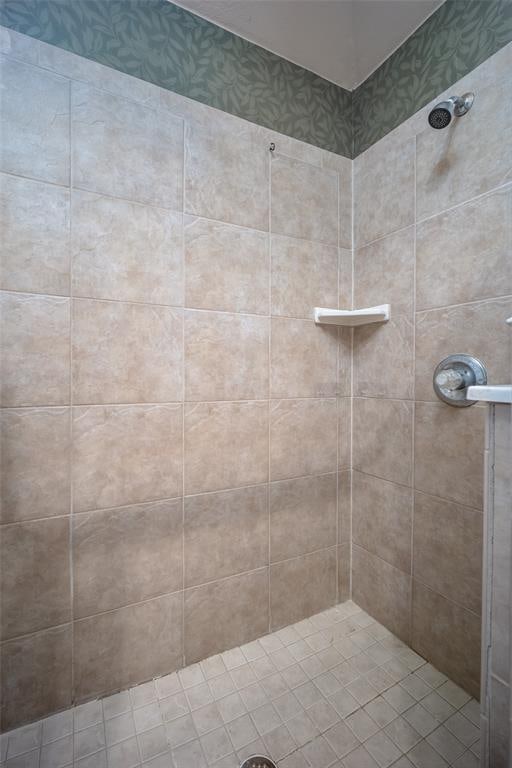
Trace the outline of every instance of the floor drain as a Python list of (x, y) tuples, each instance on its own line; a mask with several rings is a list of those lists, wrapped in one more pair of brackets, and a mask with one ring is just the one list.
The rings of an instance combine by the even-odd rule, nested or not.
[(277, 768), (276, 764), (269, 758), (264, 756), (256, 755), (248, 758), (242, 763), (241, 768)]

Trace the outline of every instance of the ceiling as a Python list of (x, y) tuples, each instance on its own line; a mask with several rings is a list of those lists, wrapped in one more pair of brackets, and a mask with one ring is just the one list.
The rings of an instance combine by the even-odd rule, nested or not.
[(171, 0), (177, 4), (208, 20), (297, 64), (351, 91), (363, 81), (442, 4), (443, 0)]

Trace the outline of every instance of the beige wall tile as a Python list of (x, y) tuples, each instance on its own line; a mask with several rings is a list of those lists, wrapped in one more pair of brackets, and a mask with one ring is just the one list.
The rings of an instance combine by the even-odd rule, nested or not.
[(194, 217), (186, 216), (184, 229), (186, 274), (185, 303), (187, 307), (259, 314), (269, 314), (269, 279), (270, 259), (268, 234), (260, 231)]
[(2, 257), (0, 265), (0, 284), (3, 289), (18, 291), (69, 295), (69, 191), (56, 186), (2, 174), (0, 178), (0, 230), (2, 234)]
[(0, 298), (1, 333), (0, 338), (0, 356), (2, 360), (2, 390), (1, 402), (3, 406), (48, 405), (63, 405), (69, 403), (69, 361), (70, 299), (30, 294), (1, 293)]
[(479, 511), (421, 493), (415, 493), (413, 554), (414, 578), (439, 593), (476, 613), (480, 613), (482, 598), (482, 586), (483, 514)]
[(353, 375), (352, 371), (353, 365), (353, 342), (354, 338), (353, 329), (349, 327), (340, 327), (338, 330), (338, 380), (337, 393), (339, 397), (343, 396), (350, 397), (352, 393), (352, 381)]
[(72, 153), (74, 186), (78, 188), (178, 210), (182, 210), (183, 166), (183, 122), (168, 115), (164, 121), (154, 110), (137, 103), (97, 90), (87, 85), (72, 83), (72, 108), (73, 142)]
[(279, 561), (331, 546), (336, 537), (336, 486), (337, 482), (336, 473), (313, 477), (299, 478), (271, 483), (270, 488), (270, 554), (271, 562)]
[(338, 555), (338, 602), (342, 602), (351, 598), (351, 547), (349, 543), (337, 547)]
[(255, 571), (202, 585), (185, 591), (184, 617), (185, 629), (185, 663), (190, 664), (255, 639), (267, 633), (269, 628), (268, 597), (268, 568), (263, 568)]
[[(74, 622), (74, 647), (75, 661), (74, 696), (78, 702), (100, 695), (104, 695), (173, 671), (182, 666), (182, 593), (177, 593)], [(148, 638), (152, 643), (148, 653)]]
[(450, 601), (414, 580), (413, 585), (412, 618), (412, 646), (420, 654), (431, 661), (435, 667), (473, 696), (479, 699), (480, 681), (480, 643), (481, 623), (478, 615)]
[(76, 299), (73, 302), (73, 393), (74, 403), (81, 404), (157, 402), (181, 401), (183, 394), (182, 349), (183, 345), (183, 312), (165, 307), (129, 303)]
[(415, 235), (414, 227), (390, 234), (364, 247), (354, 250), (354, 305), (361, 308), (374, 306), (386, 303), (391, 304), (391, 316), (411, 313), (414, 307), (414, 285)]
[(351, 250), (339, 248), (339, 272), (338, 291), (339, 299), (338, 306), (342, 309), (349, 309), (353, 307), (352, 296), (353, 273), (352, 254)]
[(202, 309), (215, 309), (227, 312), (243, 312), (266, 315), (269, 310), (269, 277), (270, 265), (269, 238), (267, 233), (201, 218), (185, 216), (185, 303), (187, 307), (196, 307)]
[(70, 408), (32, 409), (4, 409), (0, 415), (0, 522), (7, 523), (70, 513)]
[(187, 122), (185, 134), (185, 211), (191, 214), (262, 230), (268, 230), (269, 202), (269, 168), (268, 147), (257, 139), (257, 132), (238, 127), (225, 130), (221, 118), (204, 126), (194, 121)]
[(67, 622), (71, 617), (70, 576), (69, 567), (69, 517), (61, 517), (6, 526), (2, 527), (0, 545), (1, 550), (0, 565), (2, 588), (1, 635), (3, 640)]
[(273, 235), (271, 239), (272, 259), (272, 315), (314, 319), (314, 307), (337, 307), (338, 251), (337, 247), (294, 238)]
[(69, 153), (69, 81), (46, 71), (5, 58), (1, 63), (0, 77), (4, 92), (9, 97), (3, 99), (0, 128), (2, 139), (2, 151), (0, 155), (0, 167), (3, 171), (63, 185), (69, 185), (70, 162)]
[(1, 673), (2, 685), (0, 730), (5, 731), (57, 711), (70, 707), (72, 702), (72, 641), (71, 624), (3, 643), (1, 647)]
[(338, 338), (337, 329), (320, 327), (310, 320), (304, 320), (281, 318), (272, 318), (271, 333), (271, 396), (275, 398), (286, 397), (332, 397), (336, 395), (337, 385), (337, 352)]
[(417, 215), (420, 220), (492, 189), (511, 180), (509, 149), (512, 139), (512, 111), (510, 107), (512, 88), (509, 77), (478, 91), (468, 120), (456, 120), (442, 133), (426, 129), (417, 135)]
[(350, 468), (352, 463), (352, 398), (348, 397), (338, 398), (337, 404), (338, 416), (338, 465), (340, 469)]
[(109, 406), (77, 407), (73, 409), (73, 490), (75, 511), (79, 511), (118, 506), (163, 498), (178, 497), (182, 491), (182, 405), (134, 405), (130, 406)]
[(405, 642), (410, 642), (410, 611), (411, 577), (383, 560), (357, 545), (352, 545), (352, 598), (362, 608)]
[(411, 543), (413, 500), (412, 490), (359, 472), (353, 472), (352, 497), (353, 502), (352, 523), (353, 540), (356, 544), (408, 574), (411, 570)]
[(276, 480), (335, 471), (337, 459), (337, 434), (336, 415), (337, 405), (336, 400), (330, 399), (320, 400), (304, 399), (273, 401), (270, 406), (270, 475), (272, 480)]
[(350, 544), (351, 538), (352, 498), (352, 473), (349, 469), (338, 472), (338, 545)]
[(354, 330), (354, 356), (353, 360), (354, 380), (354, 394), (358, 396), (388, 397), (404, 399), (411, 399), (414, 395), (414, 325), (412, 319), (405, 315), (393, 315), (387, 323), (363, 326)]
[(73, 523), (74, 618), (80, 618), (183, 589), (182, 530), (182, 500), (156, 502), (74, 515)]
[(75, 296), (164, 304), (178, 306), (183, 305), (183, 277), (182, 214), (163, 209), (75, 190), (72, 194), (72, 222), (73, 291)]
[(414, 183), (415, 143), (413, 138), (404, 141), (390, 134), (354, 160), (354, 227), (355, 245), (358, 247), (379, 237), (414, 223)]
[(0, 51), (6, 56), (28, 63), (37, 64), (41, 48), (44, 44), (36, 39), (2, 26), (0, 29)]
[(269, 358), (269, 322), (267, 318), (245, 315), (186, 310), (185, 315), (185, 399), (189, 401), (260, 399), (268, 397)]
[(264, 401), (231, 403), (200, 403), (185, 405), (185, 493), (190, 494), (256, 484), (266, 482), (268, 478), (268, 403)]
[(473, 355), (482, 360), (487, 369), (489, 382), (505, 382), (509, 380), (512, 367), (512, 346), (510, 342), (510, 329), (504, 321), (512, 314), (512, 299), (501, 299), (491, 301), (418, 313), (416, 314), (416, 399), (437, 401), (432, 384), (432, 378), (436, 365), (448, 355), (459, 352)]
[(404, 485), (412, 485), (412, 444), (413, 422), (413, 404), (407, 401), (355, 398), (353, 402), (353, 468)]
[(337, 189), (338, 183), (337, 174), (328, 169), (322, 169), (278, 154), (271, 159), (271, 181), (272, 193), (271, 224), (273, 233), (312, 240), (338, 246), (338, 196)]
[(415, 487), (419, 490), (445, 498), (476, 508), (481, 509), (483, 502), (483, 462), (485, 417), (486, 409), (478, 406), (459, 409), (439, 403), (417, 403), (415, 417)]
[(266, 484), (228, 491), (185, 497), (184, 526), (185, 587), (189, 587), (258, 568), (268, 564), (269, 529), (269, 519), (267, 495), (268, 491)]
[(417, 309), (426, 309), (512, 294), (512, 261), (510, 254), (512, 247), (512, 186), (488, 196), (441, 214), (419, 224), (417, 230), (416, 258), (417, 262)]
[(352, 178), (353, 162), (348, 158), (328, 152), (322, 151), (322, 167), (329, 168), (336, 171), (338, 175), (339, 220), (339, 245), (345, 248), (352, 248)]
[(270, 604), (272, 631), (311, 616), (333, 605), (336, 600), (337, 588), (336, 549), (335, 547), (270, 565)]

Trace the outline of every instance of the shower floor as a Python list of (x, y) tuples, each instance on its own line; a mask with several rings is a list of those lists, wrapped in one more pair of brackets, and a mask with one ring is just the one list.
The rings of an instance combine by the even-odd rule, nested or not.
[(349, 600), (301, 622), (168, 675), (100, 700), (92, 701), (1, 736), (1, 767), (10, 768), (195, 768), (236, 768), (251, 754), (270, 755), (280, 768), (444, 768), (476, 768), (479, 764), (479, 704)]

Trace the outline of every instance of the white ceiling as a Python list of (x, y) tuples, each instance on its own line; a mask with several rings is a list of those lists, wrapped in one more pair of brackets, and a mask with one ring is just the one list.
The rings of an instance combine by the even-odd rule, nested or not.
[(351, 91), (369, 76), (441, 4), (444, 0), (171, 0), (177, 4), (210, 21), (287, 59)]

